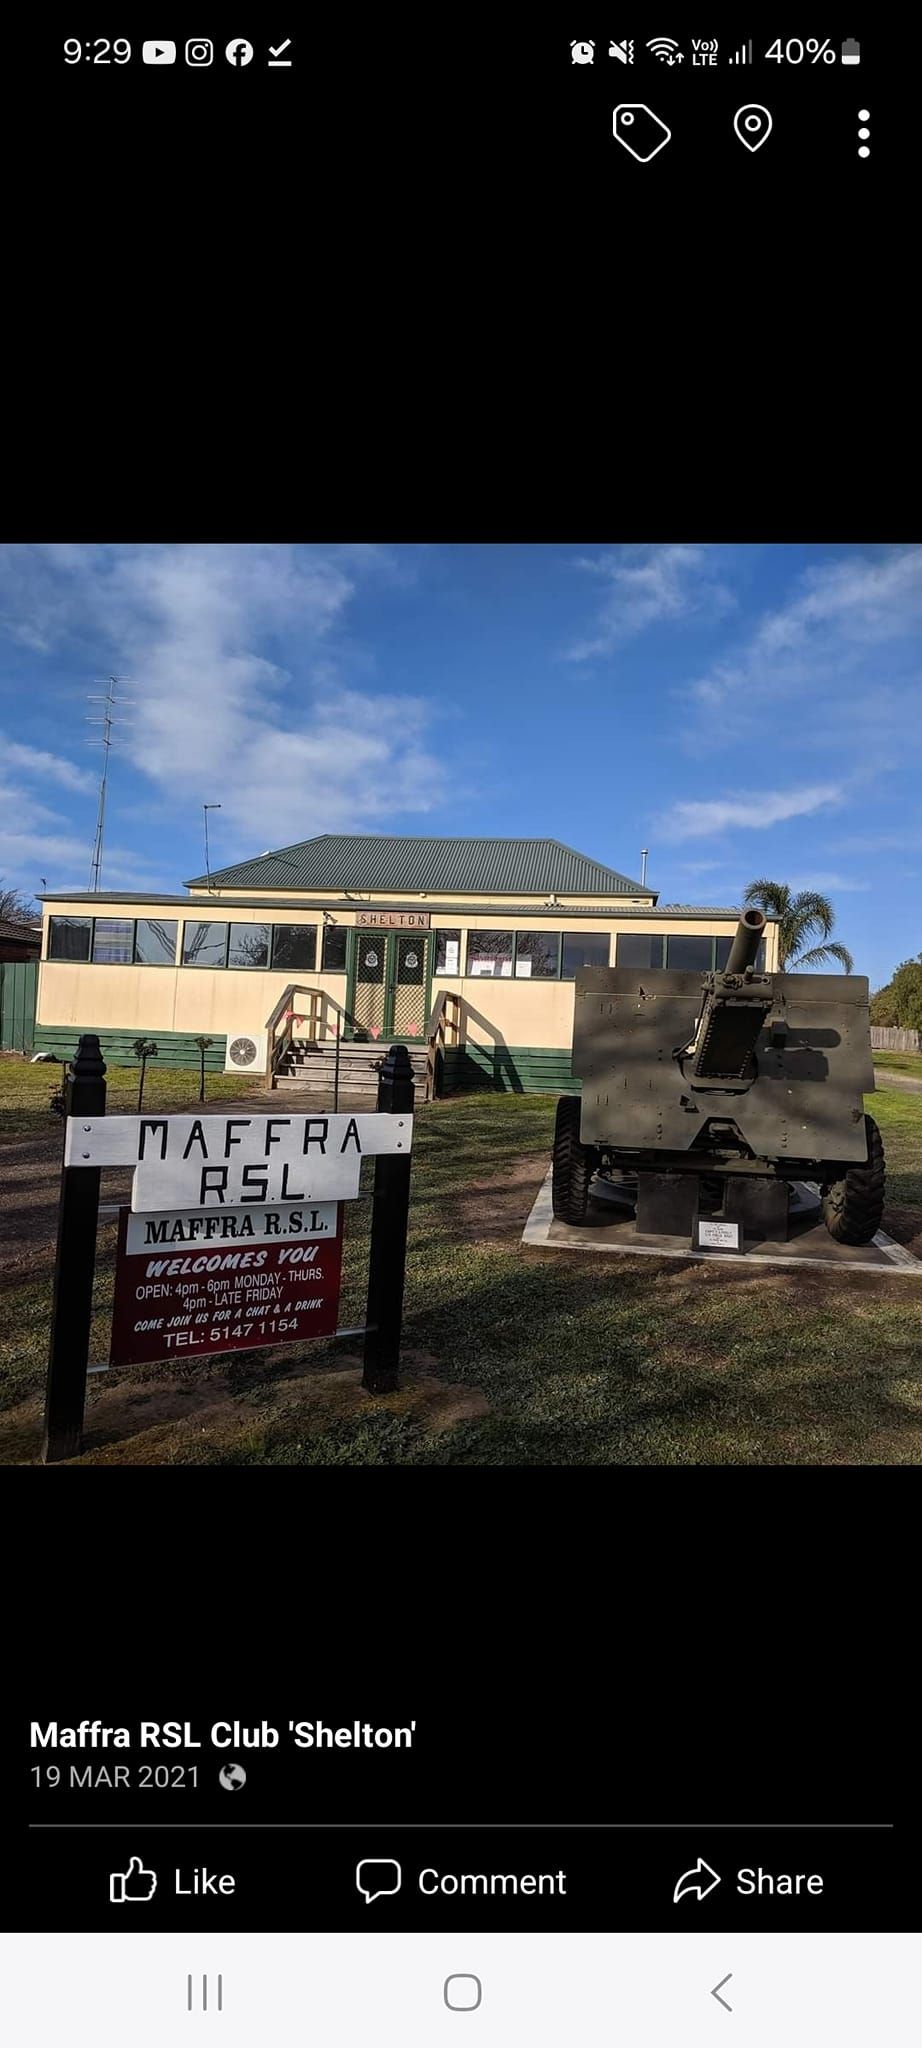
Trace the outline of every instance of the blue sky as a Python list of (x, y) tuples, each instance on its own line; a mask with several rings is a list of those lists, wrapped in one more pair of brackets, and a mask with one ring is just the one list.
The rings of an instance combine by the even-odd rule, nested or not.
[(87, 698), (113, 672), (131, 679), (111, 766), (102, 886), (174, 890), (203, 869), (202, 802), (221, 803), (209, 818), (213, 867), (326, 830), (555, 836), (638, 878), (641, 846), (649, 847), (648, 878), (666, 901), (736, 904), (747, 881), (762, 874), (832, 895), (837, 930), (875, 986), (922, 944), (920, 770), (922, 763), (922, 547), (586, 546), (8, 546), (0, 550), (0, 876), (26, 891), (88, 886), (99, 762)]

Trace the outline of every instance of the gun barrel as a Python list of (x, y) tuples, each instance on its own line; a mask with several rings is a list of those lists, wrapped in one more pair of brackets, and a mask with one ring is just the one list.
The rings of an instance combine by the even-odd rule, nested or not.
[(754, 964), (767, 920), (762, 910), (750, 908), (742, 912), (732, 944), (725, 971), (729, 973), (740, 973)]

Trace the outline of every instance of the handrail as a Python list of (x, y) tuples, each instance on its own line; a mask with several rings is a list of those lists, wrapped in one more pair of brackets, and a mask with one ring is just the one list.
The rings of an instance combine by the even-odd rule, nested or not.
[[(288, 984), (265, 1022), (268, 1035), (265, 1077), (270, 1087), (291, 1046), (295, 1016), (309, 1016), (311, 1034), (317, 1039), (318, 1027), (324, 1023), (324, 1006), (336, 1013), (334, 1084), (334, 1109), (338, 1109), (340, 1074), (340, 1050), (343, 1022), (356, 1027), (357, 1021), (353, 1014), (324, 989), (315, 985)], [(295, 997), (308, 997), (308, 1009), (302, 1014), (293, 1007)], [(284, 1018), (284, 1027), (280, 1037), (275, 1036), (277, 1026)]]
[[(463, 1010), (462, 1000), (456, 990), (443, 989), (438, 994), (428, 1021), (426, 1034), (427, 1040), (426, 1099), (434, 1099), (441, 1091), (441, 1081), (444, 1070), (444, 1055), (448, 1029), (454, 1032), (454, 1043), (458, 1044)], [(455, 1007), (455, 1013), (449, 1024), (448, 1007), (451, 1002)]]

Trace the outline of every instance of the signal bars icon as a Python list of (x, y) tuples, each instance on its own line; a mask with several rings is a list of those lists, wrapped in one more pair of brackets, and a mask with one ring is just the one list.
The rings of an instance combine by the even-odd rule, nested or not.
[(737, 52), (729, 58), (729, 63), (733, 65), (742, 65), (751, 64), (753, 60), (753, 46), (751, 40), (743, 44)]

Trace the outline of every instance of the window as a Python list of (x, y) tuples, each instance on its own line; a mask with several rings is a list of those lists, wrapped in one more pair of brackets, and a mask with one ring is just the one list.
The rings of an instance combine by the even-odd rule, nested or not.
[(269, 954), (269, 925), (264, 923), (240, 923), (232, 922), (229, 927), (228, 966), (239, 968), (264, 968), (268, 966)]
[(697, 935), (669, 934), (666, 941), (666, 964), (668, 968), (701, 971), (709, 971), (712, 965), (713, 943), (711, 936)]
[(561, 978), (571, 978), (583, 967), (608, 967), (610, 963), (610, 940), (607, 934), (591, 933), (563, 933)]
[(313, 971), (316, 965), (316, 926), (308, 924), (292, 925), (275, 925), (273, 929), (272, 952), (272, 964), (274, 968)]
[(94, 962), (103, 964), (130, 963), (133, 956), (134, 932), (134, 920), (130, 918), (97, 917), (94, 922), (92, 957)]
[(435, 974), (459, 975), (461, 970), (461, 935), (460, 930), (441, 929), (436, 931), (435, 937), (436, 943)]
[[(718, 970), (725, 970), (728, 961), (733, 941), (731, 937), (718, 937), (716, 941), (716, 952), (715, 965)], [(765, 942), (763, 937), (754, 963), (757, 971), (764, 971), (765, 959)]]
[(228, 927), (226, 923), (213, 921), (187, 921), (184, 926), (183, 964), (198, 967), (216, 967), (223, 968), (226, 964)]
[(153, 919), (137, 919), (134, 957), (137, 964), (170, 964), (175, 964), (178, 921)]
[(502, 978), (511, 977), (513, 962), (513, 935), (511, 931), (470, 931), (468, 937), (467, 972), (469, 976)]
[(90, 956), (90, 948), (92, 919), (80, 917), (52, 917), (49, 922), (48, 959), (87, 961)]
[(330, 972), (345, 972), (346, 963), (347, 927), (340, 925), (324, 925), (323, 932), (322, 957), (323, 969)]
[(516, 933), (515, 962), (515, 973), (517, 978), (559, 978), (560, 936), (559, 932), (540, 932)]
[(663, 967), (663, 935), (631, 932), (618, 934), (616, 941), (616, 963), (617, 967), (642, 968)]

